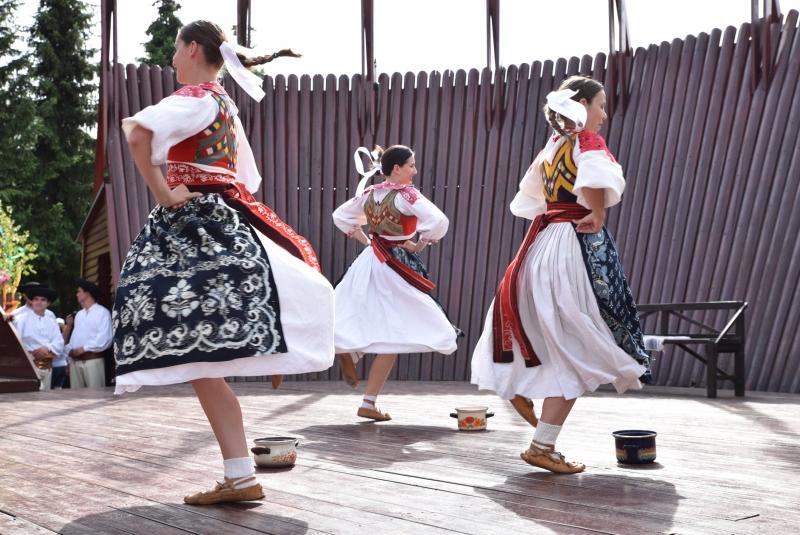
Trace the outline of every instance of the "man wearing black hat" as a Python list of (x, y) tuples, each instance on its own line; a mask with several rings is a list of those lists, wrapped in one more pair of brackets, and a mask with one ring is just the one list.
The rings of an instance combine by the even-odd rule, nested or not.
[(112, 325), (110, 312), (96, 302), (103, 294), (102, 290), (93, 283), (79, 277), (76, 281), (78, 288), (76, 296), (78, 301), (82, 308), (75, 316), (73, 321), (68, 320), (66, 329), (72, 329), (70, 340), (67, 349), (72, 361), (70, 376), (70, 388), (105, 387), (105, 370), (102, 352), (112, 344)]
[(47, 308), (57, 297), (57, 293), (43, 285), (33, 285), (26, 288), (26, 306), (29, 310), (14, 316), (12, 325), (17, 331), (24, 347), (34, 357), (34, 362), (40, 371), (42, 390), (50, 389), (50, 383), (53, 359), (58, 357), (64, 348), (64, 344), (60, 329), (55, 319), (46, 315)]
[[(24, 306), (19, 307), (11, 313), (16, 316), (22, 313), (32, 311), (33, 309), (31, 301), (27, 297), (26, 293), (29, 288), (38, 287), (48, 288), (48, 285), (32, 281), (30, 281), (18, 287), (18, 291), (26, 297), (26, 301)], [(51, 310), (47, 309), (45, 311), (45, 315), (54, 320), (56, 320), (55, 314)]]

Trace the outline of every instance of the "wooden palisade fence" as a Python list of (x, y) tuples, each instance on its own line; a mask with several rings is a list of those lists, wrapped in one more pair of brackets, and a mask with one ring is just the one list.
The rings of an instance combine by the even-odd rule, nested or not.
[[(620, 205), (610, 210), (607, 223), (615, 237), (630, 282), (639, 303), (726, 300), (749, 300), (747, 334), (747, 389), (800, 393), (800, 239), (800, 152), (796, 151), (800, 124), (798, 12), (792, 11), (773, 30), (771, 67), (754, 88), (749, 24), (637, 49), (629, 59), (625, 110), (616, 109), (601, 131), (625, 172), (628, 187)], [(256, 196), (313, 243), (328, 279), (335, 281), (357, 252), (358, 244), (334, 228), (330, 213), (353, 194), (358, 180), (351, 157), (356, 147), (404, 143), (417, 150), (417, 186), (450, 217), (450, 234), (425, 254), (441, 302), (467, 335), (454, 355), (402, 355), (391, 378), (403, 380), (468, 380), (471, 356), (497, 284), (522, 239), (527, 222), (513, 217), (508, 208), (519, 180), (550, 133), (540, 111), (546, 95), (568, 75), (584, 72), (606, 81), (606, 55), (600, 54), (491, 70), (380, 75), (375, 89), (360, 76), (265, 77), (266, 98), (258, 105), (231, 83), (226, 84), (237, 104), (264, 181)], [(129, 246), (155, 202), (137, 172), (119, 127), (122, 120), (176, 90), (172, 69), (115, 65), (109, 111), (108, 158), (112, 205), (109, 211), (114, 277)], [(658, 385), (704, 386), (703, 366), (681, 351), (664, 353), (654, 365)], [(293, 380), (339, 379), (338, 367)], [(700, 318), (718, 325), (724, 318)]]

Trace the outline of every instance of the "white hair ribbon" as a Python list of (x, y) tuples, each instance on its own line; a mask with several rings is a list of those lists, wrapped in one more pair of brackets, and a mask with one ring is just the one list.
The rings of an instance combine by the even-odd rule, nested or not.
[(546, 98), (548, 107), (557, 113), (573, 121), (577, 126), (576, 130), (581, 130), (585, 125), (587, 118), (587, 112), (585, 107), (580, 103), (571, 99), (578, 91), (567, 89), (563, 90), (550, 92)]
[[(373, 160), (373, 153), (364, 147), (359, 147), (354, 154), (354, 158), (357, 171), (363, 177), (360, 181), (356, 190), (355, 197), (360, 197), (365, 190), (367, 181), (375, 174), (379, 171), (381, 171), (381, 167), (380, 163)], [(368, 171), (364, 171), (363, 163), (358, 153), (362, 153), (368, 156), (373, 163), (374, 167)]]
[(261, 89), (262, 80), (253, 73), (243, 66), (236, 53), (236, 49), (225, 40), (220, 46), (220, 51), (225, 62), (228, 71), (240, 87), (246, 91), (251, 97), (257, 101), (262, 100), (266, 93)]

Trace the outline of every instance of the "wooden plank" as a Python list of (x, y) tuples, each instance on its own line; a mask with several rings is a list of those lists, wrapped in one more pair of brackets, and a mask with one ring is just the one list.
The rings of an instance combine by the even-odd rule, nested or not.
[[(132, 533), (194, 532), (199, 533), (409, 533), (529, 533), (547, 530), (559, 533), (733, 533), (738, 535), (791, 533), (800, 520), (797, 495), (789, 492), (798, 445), (788, 430), (800, 425), (800, 410), (790, 395), (754, 393), (745, 404), (724, 394), (713, 402), (697, 396), (694, 389), (652, 388), (621, 397), (609, 389), (585, 396), (558, 441), (569, 457), (583, 460), (589, 468), (583, 475), (556, 476), (526, 465), (517, 456), (533, 433), (508, 404), (465, 383), (388, 383), (382, 396), (396, 420), (383, 424), (356, 424), (354, 401), (358, 398), (343, 383), (289, 383), (276, 392), (252, 383), (232, 385), (240, 400), (249, 437), (269, 429), (302, 437), (295, 468), (257, 472), (268, 498), (263, 503), (201, 507), (180, 505), (180, 497), (221, 469), (217, 445), (188, 384), (149, 388), (135, 395), (114, 396), (111, 389), (41, 392), (0, 397), (0, 468), (0, 501), (3, 511), (56, 532), (113, 533), (127, 525)], [(610, 430), (634, 426), (640, 413), (659, 415), (658, 462), (646, 466), (617, 465)], [(459, 433), (447, 414), (455, 403), (489, 405), (496, 413), (487, 432)], [(54, 471), (37, 463), (43, 451), (61, 460), (61, 470)], [(739, 425), (737, 448), (730, 450), (729, 428)], [(686, 418), (700, 419), (704, 426), (686, 428)], [(761, 417), (759, 425), (741, 427), (740, 422)], [(737, 468), (722, 472), (717, 468), (723, 461)], [(747, 463), (756, 452), (764, 457), (760, 463)], [(35, 492), (43, 487), (51, 491), (46, 497)]]

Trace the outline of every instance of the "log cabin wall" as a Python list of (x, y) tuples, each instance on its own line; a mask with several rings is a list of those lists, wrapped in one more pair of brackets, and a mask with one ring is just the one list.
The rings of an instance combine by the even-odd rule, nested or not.
[(109, 310), (113, 307), (114, 291), (114, 284), (112, 262), (112, 245), (110, 231), (109, 212), (106, 200), (106, 192), (102, 189), (95, 200), (79, 234), (78, 241), (82, 244), (81, 277), (96, 284), (105, 294), (98, 302)]
[[(601, 133), (625, 171), (628, 185), (622, 203), (608, 211), (607, 225), (615, 236), (628, 278), (639, 303), (738, 300), (751, 302), (747, 312), (747, 389), (800, 393), (800, 243), (794, 230), (800, 227), (800, 152), (796, 151), (800, 118), (798, 12), (792, 11), (774, 29), (774, 68), (753, 88), (750, 23), (637, 49), (628, 61), (627, 108), (614, 110)], [(354, 257), (359, 245), (333, 227), (331, 212), (354, 193), (358, 178), (351, 155), (358, 146), (406, 144), (417, 150), (417, 187), (450, 217), (450, 234), (424, 254), (437, 288), (435, 294), (467, 336), (454, 355), (401, 355), (391, 377), (400, 380), (470, 380), (470, 359), (497, 284), (523, 238), (528, 222), (513, 217), (508, 208), (523, 174), (550, 133), (540, 110), (547, 94), (568, 75), (582, 73), (608, 80), (604, 53), (499, 69), (380, 75), (377, 87), (367, 86), (362, 76), (268, 76), (264, 79), (265, 99), (256, 104), (232, 83), (226, 84), (237, 105), (264, 181), (256, 196), (311, 242), (319, 256), (324, 274), (334, 282)], [(128, 247), (154, 204), (121, 134), (120, 121), (176, 90), (172, 69), (116, 65), (110, 113), (108, 155), (112, 186), (115, 278)], [(681, 351), (667, 352), (657, 358), (653, 370), (658, 385), (704, 387), (704, 366)], [(324, 380), (340, 378), (337, 363), (330, 371), (293, 377), (286, 380)], [(726, 318), (698, 318), (721, 326)], [(728, 356), (720, 357), (724, 367), (733, 366)]]

